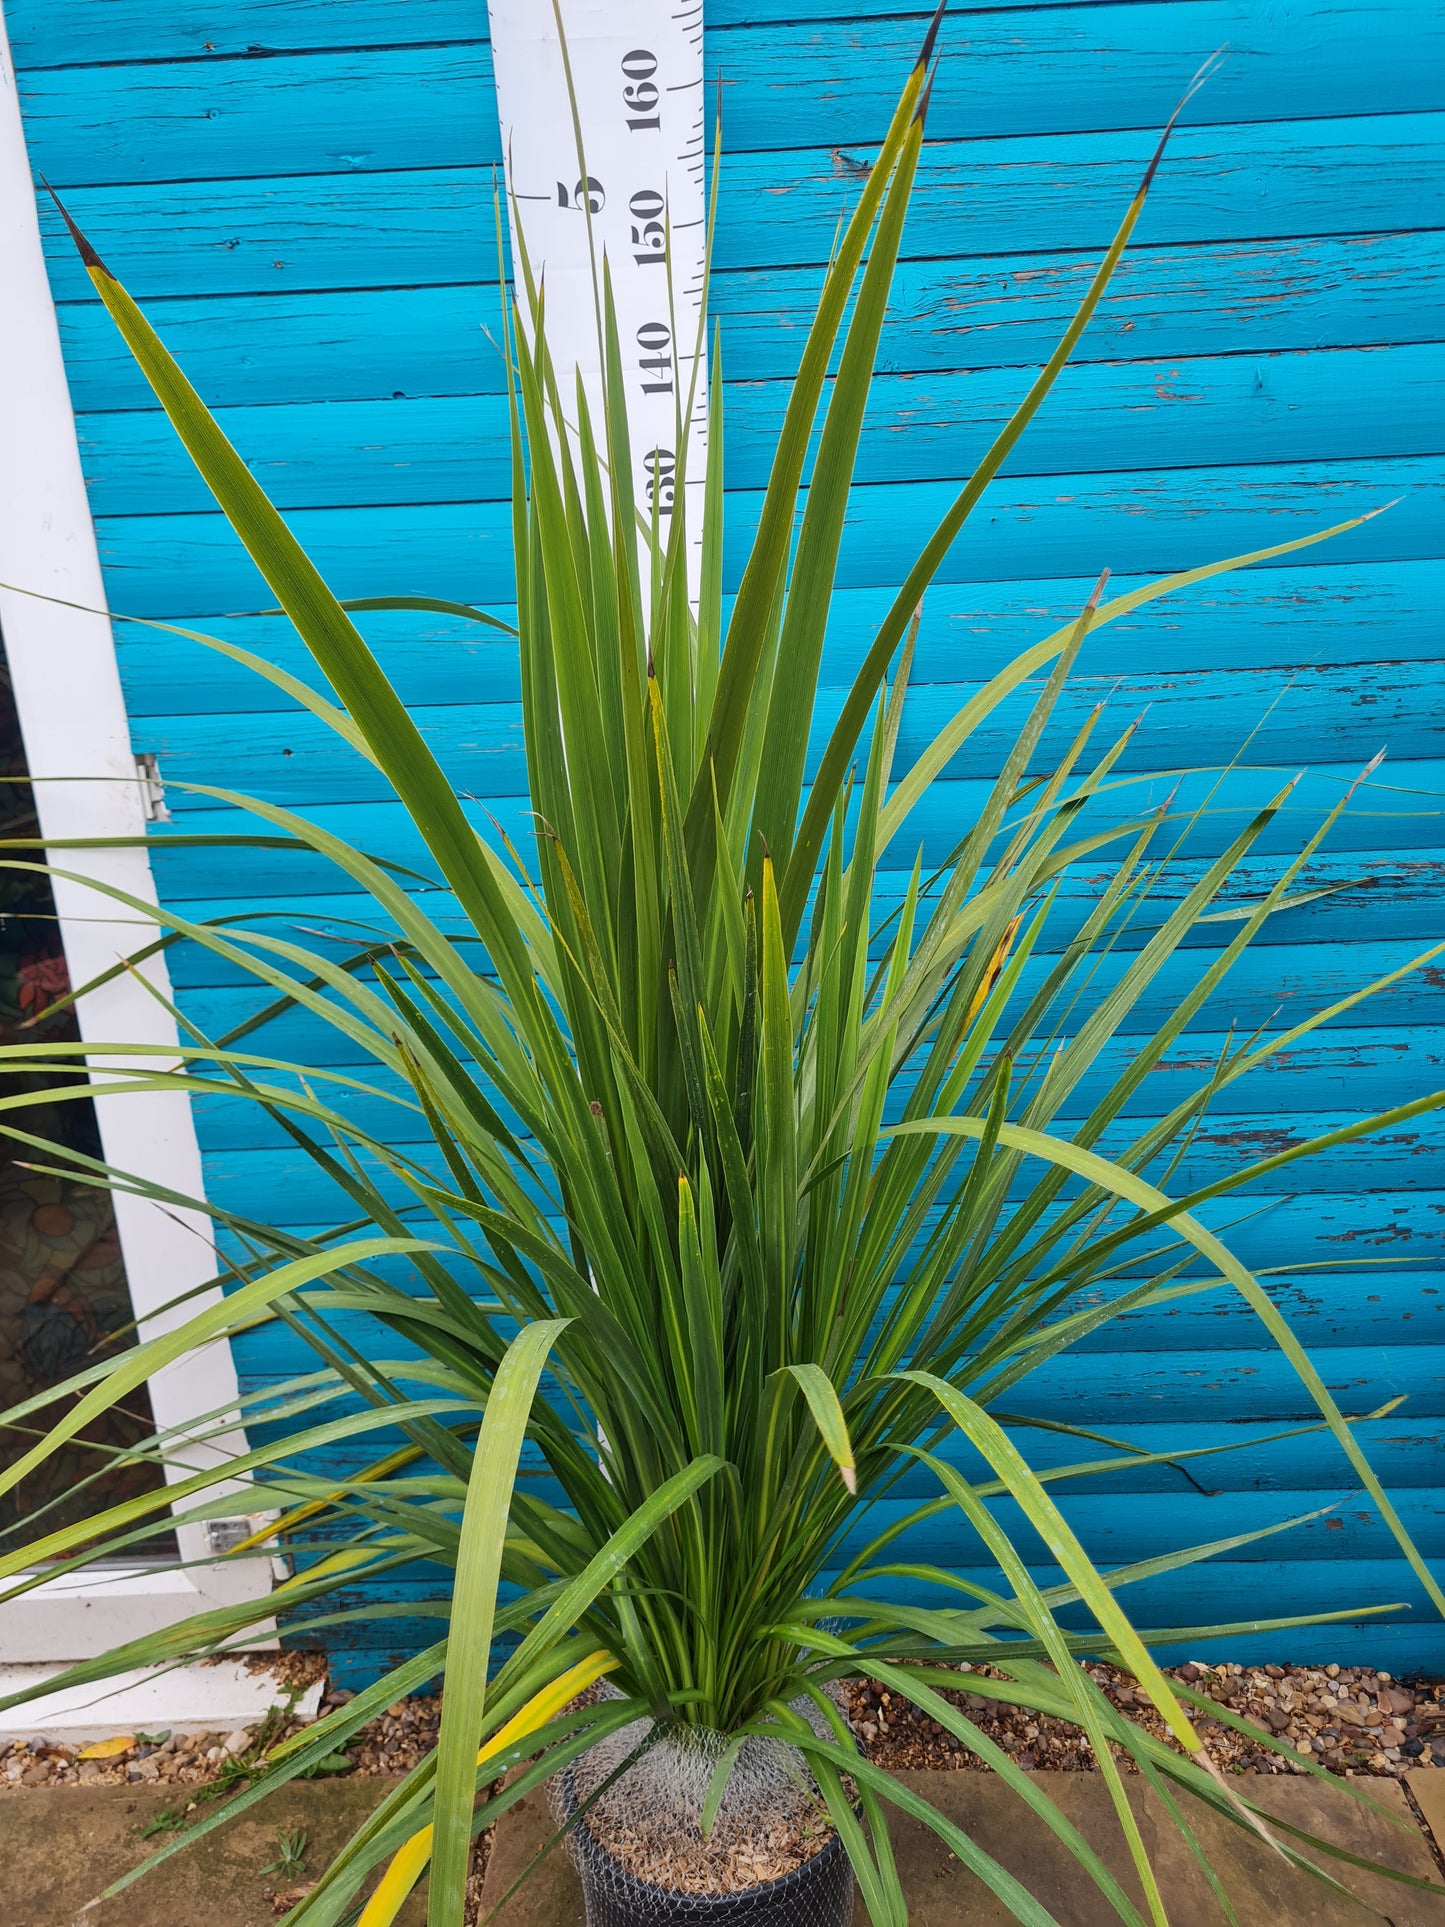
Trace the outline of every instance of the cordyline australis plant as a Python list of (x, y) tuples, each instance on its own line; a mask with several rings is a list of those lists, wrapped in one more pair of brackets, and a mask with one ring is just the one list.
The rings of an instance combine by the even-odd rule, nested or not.
[[(266, 1774), (187, 1838), (314, 1766), (396, 1696), (445, 1674), (441, 1736), (288, 1918), (342, 1921), (369, 1873), (398, 1855), (363, 1919), (387, 1921), (431, 1854), (431, 1927), (457, 1927), (472, 1833), (604, 1736), (639, 1717), (790, 1739), (805, 1753), (877, 1923), (907, 1918), (881, 1816), (889, 1803), (916, 1815), (1025, 1922), (1053, 1916), (963, 1831), (856, 1753), (828, 1687), (862, 1673), (911, 1698), (1013, 1786), (1128, 1923), (1145, 1917), (1042, 1789), (946, 1698), (958, 1660), (989, 1663), (972, 1690), (1079, 1724), (1108, 1783), (1151, 1920), (1165, 1917), (1115, 1755), (1133, 1760), (1184, 1827), (1172, 1788), (1247, 1824), (1254, 1810), (1213, 1773), (1182, 1690), (1150, 1658), (1151, 1645), (1315, 1623), (1318, 1617), (1136, 1631), (1117, 1599), (1122, 1587), (1262, 1536), (1253, 1532), (1100, 1574), (1050, 1495), (1061, 1480), (1159, 1461), (1088, 1433), (1082, 1462), (1035, 1474), (1006, 1400), (1030, 1371), (1121, 1311), (1228, 1280), (1280, 1344), (1437, 1607), (1442, 1598), (1325, 1385), (1257, 1280), (1195, 1214), (1198, 1206), (1306, 1154), (1441, 1102), (1433, 1096), (1176, 1197), (1162, 1189), (1209, 1099), (1379, 983), (1272, 1040), (1240, 1043), (1167, 1116), (1126, 1127), (1130, 1100), (1291, 889), (1343, 802), (1201, 965), (1197, 982), (1109, 1083), (1100, 1076), (1110, 1041), (1226, 889), (1283, 795), (1152, 918), (1149, 891), (1182, 828), (1158, 811), (1119, 821), (1121, 738), (1098, 747), (1092, 722), (1038, 775), (1041, 735), (1088, 632), (1188, 583), (1318, 542), (1333, 530), (1179, 574), (1086, 609), (981, 687), (906, 772), (894, 768), (918, 607), (935, 569), (1082, 334), (1139, 216), (1157, 156), (1062, 343), (901, 584), (811, 773), (806, 742), (863, 410), (922, 139), (931, 34), (828, 267), (731, 614), (723, 620), (721, 381), (713, 382), (700, 607), (689, 606), (682, 489), (668, 525), (638, 515), (614, 315), (603, 269), (604, 405), (596, 413), (547, 358), (543, 304), (525, 268), (509, 334), (518, 647), (534, 840), (526, 856), (468, 815), (367, 646), (124, 291), (77, 233), (92, 279), (194, 459), (330, 686), (326, 697), (230, 644), (200, 636), (284, 689), (384, 774), (419, 831), (458, 921), (432, 921), (397, 871), (287, 809), (211, 787), (196, 793), (249, 812), (262, 836), (329, 859), (340, 890), (371, 899), (369, 932), (351, 956), (288, 940), (257, 917), (205, 924), (161, 910), (165, 941), (198, 944), (264, 989), (262, 1020), (297, 1009), (334, 1028), (370, 1074), (290, 1064), (266, 1053), (264, 1021), (215, 1040), (180, 1015), (181, 1057), (107, 1044), (104, 1089), (246, 1094), (350, 1199), (347, 1224), (308, 1240), (206, 1205), (234, 1254), (225, 1302), (71, 1381), (68, 1414), (4, 1475), (4, 1488), (158, 1368), (213, 1337), (278, 1318), (316, 1350), (318, 1369), (246, 1403), (262, 1443), (229, 1471), (255, 1480), (242, 1505), (276, 1504), (296, 1570), (265, 1605), (219, 1609), (70, 1671), (71, 1683), (240, 1641), (270, 1613), (309, 1606), (314, 1629), (397, 1610), (330, 1598), (423, 1560), (452, 1574), (433, 1606), (447, 1636), (272, 1754)], [(1012, 691), (1043, 684), (984, 804), (939, 868), (892, 871), (929, 786)], [(72, 1567), (150, 1532), (168, 1500), (189, 1518), (237, 1511), (209, 1467), (8, 1556), (11, 1597), (40, 1559)], [(1000, 1576), (988, 1587), (908, 1553), (908, 1527), (953, 1512)], [(1159, 1740), (1107, 1702), (1079, 1658), (1106, 1654), (1135, 1676), (1173, 1738)], [(1059, 879), (1108, 853), (1112, 873), (1082, 922), (1054, 942)], [(9, 1068), (72, 1070), (76, 1056), (43, 1044), (6, 1049)], [(1106, 991), (1074, 1008), (1099, 959), (1138, 926)], [(343, 1482), (323, 1461), (343, 1441), (379, 1455)], [(359, 1312), (405, 1342), (391, 1362), (357, 1332)], [(205, 1426), (149, 1448), (180, 1469)], [(607, 1672), (619, 1696), (576, 1707), (576, 1689)], [(65, 1168), (120, 1187), (126, 1174), (72, 1157)], [(1028, 1528), (1016, 1541), (990, 1505), (1004, 1497)], [(525, 1441), (551, 1478), (517, 1479)], [(1036, 1535), (1059, 1579), (1036, 1582)]]

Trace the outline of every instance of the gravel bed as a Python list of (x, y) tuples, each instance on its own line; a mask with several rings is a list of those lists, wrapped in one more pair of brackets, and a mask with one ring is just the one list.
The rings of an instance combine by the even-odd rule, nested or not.
[[(1173, 1668), (1171, 1675), (1333, 1771), (1393, 1776), (1431, 1766), (1445, 1769), (1445, 1680), (1401, 1682), (1385, 1672), (1349, 1667), (1200, 1665)], [(0, 1786), (166, 1784), (193, 1791), (175, 1810), (233, 1789), (259, 1771), (267, 1749), (298, 1728), (280, 1709), (287, 1685), (305, 1685), (325, 1670), (320, 1654), (259, 1655), (257, 1664), (278, 1678), (278, 1710), (259, 1726), (196, 1735), (138, 1734), (102, 1757), (84, 1757), (87, 1750), (35, 1740), (0, 1743)], [(872, 1681), (850, 1687), (847, 1711), (870, 1759), (886, 1768), (982, 1769), (982, 1761), (929, 1717)], [(404, 1698), (358, 1731), (346, 1748), (324, 1763), (326, 1772), (382, 1777), (399, 1776), (418, 1764), (436, 1743), (440, 1719), (439, 1697)], [(1087, 1740), (1067, 1724), (983, 1697), (963, 1686), (948, 1695), (997, 1744), (1025, 1767), (1089, 1770), (1094, 1764)], [(1219, 1765), (1237, 1770), (1302, 1771), (1299, 1766), (1202, 1712), (1196, 1721)], [(1129, 1676), (1101, 1663), (1089, 1669), (1112, 1701), (1162, 1738), (1167, 1732)], [(336, 1690), (323, 1699), (323, 1711), (341, 1705), (352, 1695)]]
[[(1445, 1681), (1396, 1681), (1389, 1673), (1356, 1667), (1190, 1663), (1168, 1673), (1333, 1772), (1395, 1776), (1430, 1766), (1445, 1768)], [(883, 1767), (982, 1770), (982, 1762), (938, 1723), (874, 1681), (852, 1687), (848, 1713), (870, 1759)], [(1025, 1768), (1090, 1769), (1095, 1765), (1087, 1738), (1068, 1725), (963, 1689), (946, 1695), (992, 1740)], [(1306, 1769), (1201, 1711), (1195, 1721), (1215, 1761), (1226, 1770), (1303, 1773)], [(1110, 1699), (1156, 1736), (1167, 1739), (1167, 1731), (1129, 1675), (1104, 1664), (1091, 1664), (1088, 1670)]]

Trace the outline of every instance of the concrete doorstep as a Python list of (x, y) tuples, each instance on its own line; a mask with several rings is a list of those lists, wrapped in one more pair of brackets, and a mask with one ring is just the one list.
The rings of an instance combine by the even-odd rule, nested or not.
[[(1401, 1887), (1337, 1862), (1334, 1872), (1374, 1913), (1335, 1897), (1287, 1865), (1260, 1842), (1195, 1807), (1188, 1816), (1244, 1927), (1364, 1927), (1374, 1917), (1397, 1927), (1445, 1927), (1445, 1891), (1435, 1854), (1398, 1782), (1371, 1778), (1363, 1789), (1403, 1825), (1374, 1814), (1338, 1789), (1305, 1778), (1245, 1775), (1240, 1781), (1277, 1817), (1329, 1839), (1340, 1848), (1439, 1884), (1439, 1896)], [(113, 1901), (86, 1912), (80, 1927), (269, 1926), (296, 1881), (263, 1871), (277, 1858), (277, 1832), (306, 1831), (305, 1876), (314, 1877), (391, 1785), (387, 1780), (358, 1777), (293, 1784), (175, 1858)], [(75, 1927), (86, 1902), (160, 1844), (141, 1832), (175, 1795), (175, 1788), (14, 1788), (0, 1795), (0, 1920), (4, 1927)], [(1064, 1927), (1102, 1927), (1118, 1918), (1053, 1838), (992, 1775), (959, 1771), (900, 1775), (1018, 1876)], [(993, 1927), (1012, 1918), (925, 1827), (893, 1815), (892, 1835), (909, 1902), (911, 1927)], [(1172, 1927), (1218, 1927), (1224, 1918), (1202, 1874), (1155, 1801), (1132, 1776), (1129, 1785), (1159, 1876)], [(1139, 1900), (1104, 1785), (1095, 1773), (1037, 1773), (1036, 1778)], [(508, 1902), (500, 1918), (506, 1927), (584, 1927), (581, 1897), (572, 1866), (559, 1851)], [(501, 1899), (552, 1833), (546, 1799), (535, 1794), (505, 1818), (494, 1843), (483, 1896), (484, 1913)], [(1411, 1789), (1445, 1845), (1444, 1772), (1411, 1775)], [(399, 1917), (399, 1927), (423, 1927), (425, 1894), (417, 1892)]]

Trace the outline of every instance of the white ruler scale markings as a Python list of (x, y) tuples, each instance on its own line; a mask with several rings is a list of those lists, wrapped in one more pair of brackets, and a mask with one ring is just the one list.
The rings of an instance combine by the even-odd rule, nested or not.
[[(560, 0), (587, 175), (581, 180), (562, 47), (551, 0), (488, 0), (515, 258), (519, 218), (535, 275), (545, 276), (547, 338), (566, 407), (574, 368), (580, 370), (600, 441), (601, 372), (588, 219), (599, 272), (604, 255), (611, 273), (623, 363), (636, 501), (645, 512), (655, 500), (664, 540), (679, 488), (686, 490), (689, 582), (695, 597), (699, 580), (707, 416), (706, 348), (692, 384), (705, 282), (706, 210), (702, 0)], [(679, 475), (678, 415), (694, 397), (683, 475)]]

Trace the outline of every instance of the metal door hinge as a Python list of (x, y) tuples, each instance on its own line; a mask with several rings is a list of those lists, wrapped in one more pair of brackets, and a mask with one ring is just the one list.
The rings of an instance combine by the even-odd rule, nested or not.
[(135, 756), (136, 773), (140, 788), (145, 819), (151, 822), (167, 822), (172, 819), (165, 801), (164, 785), (159, 770), (157, 755), (152, 751)]
[(276, 1524), (281, 1515), (278, 1511), (272, 1510), (240, 1517), (212, 1520), (204, 1523), (212, 1557), (224, 1558), (249, 1540), (262, 1539), (254, 1551), (269, 1556), (274, 1578), (279, 1582), (293, 1575), (293, 1563), (289, 1555), (280, 1549), (274, 1537), (260, 1538), (266, 1529)]

